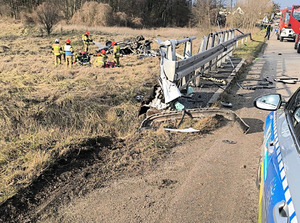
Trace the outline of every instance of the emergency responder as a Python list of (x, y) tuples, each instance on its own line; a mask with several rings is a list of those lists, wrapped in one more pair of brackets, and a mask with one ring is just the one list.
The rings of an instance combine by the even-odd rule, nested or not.
[(52, 46), (52, 51), (54, 55), (54, 64), (55, 66), (62, 63), (61, 62), (62, 49), (59, 43), (59, 41), (60, 40), (56, 39), (54, 44)]
[(64, 50), (66, 58), (66, 64), (67, 68), (69, 64), (70, 69), (72, 67), (72, 63), (73, 51), (71, 44), (70, 46), (71, 42), (68, 38), (66, 41), (65, 47), (64, 45)]
[(102, 67), (106, 67), (107, 57), (106, 52), (103, 48), (101, 51), (101, 52), (98, 53), (95, 61), (94, 66), (98, 67), (98, 66)]
[(120, 55), (120, 48), (116, 42), (114, 41), (112, 41), (113, 49), (113, 54), (115, 65), (115, 66), (119, 67), (120, 65), (119, 59)]
[(85, 53), (86, 52), (88, 52), (88, 49), (91, 42), (93, 42), (93, 41), (90, 37), (90, 35), (88, 31), (86, 33), (82, 35), (82, 39)]
[(267, 38), (269, 40), (271, 32), (271, 27), (272, 29), (271, 24), (272, 23), (269, 23), (266, 28), (266, 33), (264, 37), (265, 38)]
[(75, 53), (75, 62), (77, 62), (81, 60), (82, 58), (82, 51), (81, 50), (77, 53)]

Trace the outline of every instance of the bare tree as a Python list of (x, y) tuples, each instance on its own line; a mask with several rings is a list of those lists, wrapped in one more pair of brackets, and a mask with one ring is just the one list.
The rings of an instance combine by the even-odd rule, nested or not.
[(208, 28), (212, 25), (215, 25), (217, 20), (218, 9), (216, 1), (212, 0), (197, 0), (194, 4), (194, 6), (192, 10), (193, 16), (193, 23), (196, 25), (200, 26), (204, 26)]
[(57, 5), (52, 1), (47, 1), (38, 6), (36, 11), (38, 20), (39, 23), (43, 26), (49, 36), (52, 31), (53, 26), (59, 21), (59, 11)]
[(274, 3), (269, 0), (246, 0), (242, 2), (237, 4), (236, 7), (240, 7), (241, 8), (243, 12), (242, 14), (238, 13), (232, 14), (233, 18), (233, 25), (236, 27), (251, 28), (253, 27), (263, 19), (263, 17), (270, 14), (272, 10), (273, 4)]

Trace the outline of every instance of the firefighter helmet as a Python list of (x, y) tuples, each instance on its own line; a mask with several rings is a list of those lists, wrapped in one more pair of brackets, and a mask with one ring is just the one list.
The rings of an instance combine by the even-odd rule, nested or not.
[(114, 41), (112, 41), (112, 45), (115, 45), (117, 43)]
[(67, 44), (70, 44), (71, 42), (68, 38), (66, 41)]
[(85, 50), (84, 52), (83, 50), (82, 54), (86, 54)]
[(103, 48), (101, 51), (102, 54), (106, 54), (106, 52)]
[(97, 55), (98, 58), (101, 54), (100, 51)]
[(87, 31), (86, 30), (86, 35), (89, 36), (89, 32)]
[(55, 43), (59, 43), (59, 39), (57, 39), (56, 38)]

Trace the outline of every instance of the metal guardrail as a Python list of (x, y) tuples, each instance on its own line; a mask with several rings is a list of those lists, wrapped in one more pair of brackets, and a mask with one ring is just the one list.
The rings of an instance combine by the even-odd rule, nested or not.
[[(250, 32), (245, 34), (238, 29), (230, 29), (228, 30), (211, 33), (203, 38), (198, 49), (198, 54), (192, 55), (193, 46), (192, 41), (197, 37), (190, 37), (180, 40), (168, 40), (164, 42), (158, 40), (161, 54), (161, 84), (163, 88), (165, 99), (167, 103), (181, 96), (179, 89), (187, 88), (190, 82), (193, 81), (202, 74), (206, 70), (213, 70), (220, 66), (225, 60), (231, 56), (235, 46), (237, 46), (239, 39), (243, 44), (244, 38), (247, 43), (247, 38), (252, 36)], [(183, 55), (178, 54), (176, 51), (176, 47), (184, 42), (184, 48)]]

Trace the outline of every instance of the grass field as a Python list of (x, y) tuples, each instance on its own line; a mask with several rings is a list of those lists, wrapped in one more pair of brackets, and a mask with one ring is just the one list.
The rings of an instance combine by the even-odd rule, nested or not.
[[(68, 38), (72, 41), (71, 45), (77, 51), (81, 50), (81, 34), (85, 33), (88, 27), (82, 27), (59, 25), (50, 37), (44, 37), (37, 27), (25, 27), (19, 22), (9, 22), (0, 20), (0, 99), (1, 103), (0, 110), (0, 203), (12, 196), (21, 188), (27, 186), (57, 159), (71, 151), (74, 145), (78, 145), (100, 136), (106, 136), (112, 139), (120, 138), (127, 140), (133, 151), (129, 152), (114, 151), (111, 155), (111, 165), (123, 166), (133, 160), (134, 154), (138, 154), (140, 162), (152, 162), (166, 150), (176, 145), (178, 136), (167, 134), (160, 129), (156, 132), (149, 132), (141, 134), (136, 132), (143, 117), (137, 117), (139, 105), (134, 99), (137, 94), (146, 94), (157, 81), (159, 73), (159, 57), (151, 57), (139, 61), (136, 54), (120, 58), (122, 67), (116, 68), (101, 68), (74, 66), (70, 69), (64, 65), (55, 66), (51, 49), (54, 39), (59, 38), (62, 42)], [(197, 36), (199, 42), (203, 34), (196, 29), (170, 29), (134, 30), (127, 28), (108, 28), (88, 28), (94, 40), (103, 43), (107, 40), (120, 40), (142, 35), (147, 39), (154, 40), (158, 35), (162, 40), (171, 39), (178, 39), (188, 36)], [(97, 48), (93, 45), (89, 51), (94, 53)], [(212, 119), (211, 124), (216, 124)]]

